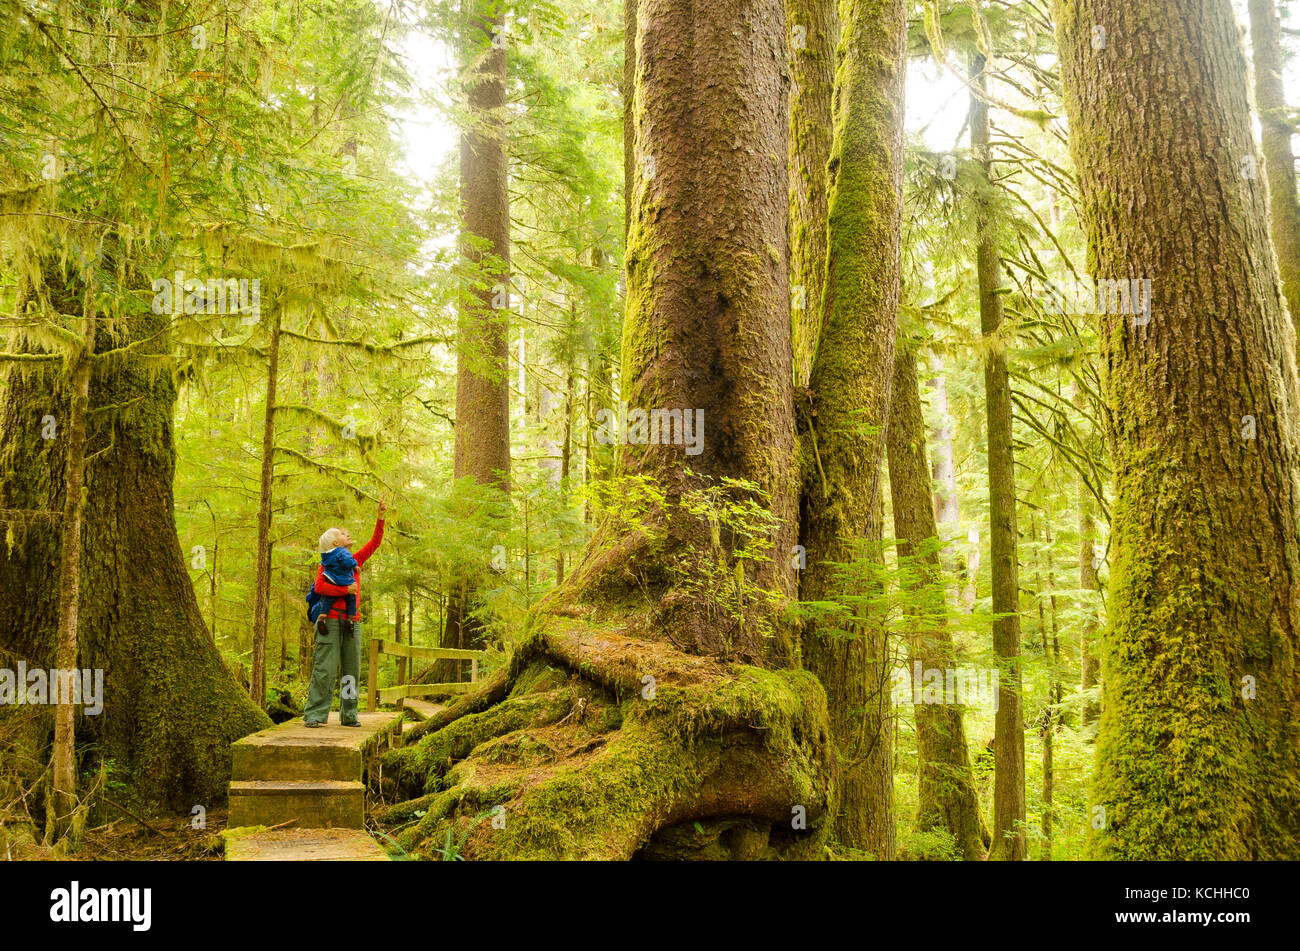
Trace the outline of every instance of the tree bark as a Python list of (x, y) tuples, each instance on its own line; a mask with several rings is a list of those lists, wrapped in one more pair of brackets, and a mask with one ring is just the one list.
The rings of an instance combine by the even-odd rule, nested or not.
[(505, 123), (507, 71), (505, 41), (492, 42), (505, 28), (504, 10), (491, 0), (476, 0), (471, 6), (463, 37), (469, 123), (460, 140), (461, 258), (468, 270), (460, 301), (459, 316), (454, 470), (456, 479), (469, 475), (481, 483), (498, 485), (508, 492), (510, 471), (508, 356), (509, 302), (509, 226), (508, 161)]
[[(823, 322), (813, 367), (805, 446), (809, 455), (801, 504), (801, 538), (809, 564), (801, 579), (800, 599), (825, 602), (839, 592), (834, 563), (851, 561), (859, 541), (871, 549), (880, 542), (880, 472), (884, 452), (899, 298), (905, 23), (904, 4), (895, 0), (855, 0), (845, 6), (837, 76), (834, 141), (831, 151), (827, 273), (822, 310)], [(810, 622), (801, 640), (805, 662), (825, 685), (841, 767), (837, 836), (844, 845), (890, 860), (895, 850), (887, 637), (881, 618), (869, 618), (848, 636)]]
[(839, 19), (836, 0), (786, 0), (787, 31), (790, 38), (790, 223), (794, 386), (808, 387), (821, 325), (823, 290), (826, 274), (829, 185), (828, 163), (832, 149), (836, 55), (839, 36)]
[[(1098, 278), (1150, 278), (1152, 304), (1146, 317), (1116, 312), (1099, 317), (1114, 483), (1107, 633), (1102, 643), (1103, 698), (1094, 789), (1091, 851), (1096, 857), (1195, 860), (1281, 859), (1300, 855), (1300, 748), (1295, 741), (1300, 565), (1297, 537), (1297, 438), (1295, 341), (1269, 239), (1264, 194), (1242, 179), (1240, 161), (1253, 150), (1243, 53), (1232, 7), (1223, 0), (1072, 0), (1058, 4), (1057, 23), (1071, 136), (1091, 265)], [(1093, 24), (1106, 25), (1105, 50), (1094, 49)]]
[[(635, 200), (627, 257), (628, 294), (623, 343), (622, 391), (630, 408), (702, 411), (704, 434), (697, 454), (687, 456), (680, 445), (623, 445), (622, 474), (647, 478), (662, 488), (669, 502), (666, 549), (650, 560), (635, 559), (652, 577), (662, 623), (678, 618), (678, 645), (702, 653), (724, 653), (756, 661), (772, 651), (750, 620), (721, 627), (706, 620), (685, 588), (662, 573), (674, 550), (699, 546), (699, 521), (674, 504), (685, 494), (729, 478), (751, 481), (778, 524), (773, 562), (751, 569), (748, 580), (791, 596), (794, 576), (787, 557), (794, 543), (793, 443), (787, 223), (788, 197), (784, 19), (779, 4), (764, 0), (748, 14), (737, 14), (733, 0), (715, 0), (714, 7), (691, 14), (680, 0), (638, 5)], [(729, 26), (705, 19), (729, 9)], [(741, 29), (736, 23), (747, 16), (761, 19)]]
[[(467, 268), (459, 304), (456, 409), (453, 478), (471, 478), (478, 484), (496, 486), (502, 491), (501, 510), (488, 516), (504, 520), (510, 481), (509, 346), (509, 231), (508, 159), (505, 124), (507, 71), (504, 8), (491, 0), (472, 0), (462, 36), (467, 96), (468, 127), (462, 132), (460, 145), (461, 259)], [(476, 599), (469, 579), (453, 579), (443, 646), (470, 650), (482, 646), (483, 627), (471, 614)], [(438, 663), (438, 678), (459, 679), (461, 664), (457, 660)]]
[[(1020, 860), (1027, 857), (1025, 831), (1025, 763), (1021, 684), (1020, 631), (1016, 503), (1011, 404), (1005, 338), (999, 333), (1003, 320), (997, 223), (992, 210), (988, 104), (972, 92), (970, 113), (971, 145), (980, 170), (980, 183), (973, 197), (977, 238), (977, 272), (980, 300), (981, 329), (986, 342), (985, 371), (990, 507), (990, 532), (993, 609), (993, 641), (999, 667), (999, 698), (995, 721), (994, 757), (995, 761), (993, 842), (989, 859)], [(973, 85), (980, 92), (986, 91), (985, 58), (976, 54), (970, 68)]]
[[(888, 439), (888, 459), (892, 508), (899, 559), (915, 562), (920, 575), (917, 591), (923, 598), (921, 627), (909, 638), (909, 670), (919, 661), (923, 670), (952, 670), (956, 664), (954, 648), (946, 623), (945, 592), (926, 456), (926, 430), (920, 399), (916, 355), (906, 342), (900, 340), (895, 354)], [(960, 856), (968, 861), (985, 858), (984, 831), (964, 731), (962, 706), (924, 703), (913, 706), (917, 733), (918, 779), (917, 829), (946, 829), (953, 837)]]

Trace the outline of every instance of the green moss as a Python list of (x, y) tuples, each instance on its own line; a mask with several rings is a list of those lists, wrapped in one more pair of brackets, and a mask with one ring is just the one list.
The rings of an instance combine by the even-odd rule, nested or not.
[(568, 673), (562, 668), (542, 663), (536, 663), (530, 665), (513, 680), (509, 695), (513, 697), (520, 697), (529, 694), (546, 692), (558, 689), (564, 685), (568, 678)]
[[(1210, 509), (1183, 509), (1178, 533), (1155, 538), (1146, 533), (1151, 502), (1143, 497), (1150, 485), (1160, 484), (1171, 499), (1195, 491), (1190, 472), (1157, 453), (1134, 452), (1115, 508), (1114, 563), (1110, 584), (1111, 626), (1102, 642), (1103, 704), (1093, 805), (1105, 809), (1102, 828), (1091, 833), (1090, 848), (1093, 857), (1195, 860), (1231, 860), (1293, 857), (1299, 848), (1295, 810), (1300, 807), (1300, 782), (1288, 729), (1278, 729), (1275, 699), (1294, 679), (1294, 658), (1282, 663), (1274, 647), (1287, 637), (1273, 611), (1274, 591), (1257, 583), (1258, 565), (1222, 557)], [(1247, 674), (1257, 679), (1257, 698), (1242, 696), (1241, 678)]]
[(268, 831), (268, 827), (264, 825), (254, 825), (228, 828), (220, 831), (214, 836), (209, 837), (205, 843), (206, 850), (216, 854), (225, 854), (231, 841), (249, 837)]
[(571, 691), (554, 690), (543, 693), (529, 693), (509, 699), (482, 712), (461, 717), (442, 729), (422, 737), (417, 745), (390, 750), (384, 754), (381, 761), (385, 770), (394, 773), (404, 786), (420, 789), (427, 794), (441, 788), (441, 778), (454, 763), (465, 758), (484, 741), (530, 726), (545, 725), (556, 721), (568, 713), (575, 698)]
[[(695, 682), (665, 686), (650, 700), (633, 691), (613, 703), (606, 692), (530, 693), (518, 689), (553, 677), (554, 667), (537, 658), (519, 674), (512, 698), (486, 714), (469, 715), (420, 741), (418, 751), (385, 759), (387, 763), (415, 756), (415, 772), (425, 769), (449, 788), (423, 799), (424, 815), (400, 839), (404, 848), (436, 858), (449, 840), (464, 841), (464, 855), (477, 858), (630, 858), (675, 811), (708, 797), (706, 791), (730, 780), (728, 763), (736, 762), (738, 736), (753, 749), (744, 763), (769, 762), (780, 765), (759, 770), (765, 783), (773, 776), (795, 806), (806, 806), (814, 830), (796, 837), (804, 851), (817, 854), (824, 824), (817, 821), (831, 809), (824, 695), (815, 678), (804, 672), (733, 666), (702, 679), (697, 668), (679, 669), (676, 676)], [(558, 739), (539, 730), (562, 717), (561, 696), (570, 706), (581, 693), (582, 713)]]

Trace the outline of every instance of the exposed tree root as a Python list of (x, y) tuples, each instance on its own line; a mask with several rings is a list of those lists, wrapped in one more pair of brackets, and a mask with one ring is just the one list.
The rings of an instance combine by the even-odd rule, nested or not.
[(396, 836), (404, 849), (424, 857), (625, 859), (635, 857), (814, 857), (822, 851), (823, 818), (832, 811), (832, 764), (824, 693), (811, 673), (762, 669), (679, 652), (662, 641), (637, 638), (637, 623), (620, 617), (611, 622), (552, 614), (487, 685), (408, 733), (404, 746), (384, 754), (384, 774), (395, 779), (401, 795), (420, 798), (391, 807), (383, 818), (389, 825), (408, 823)]

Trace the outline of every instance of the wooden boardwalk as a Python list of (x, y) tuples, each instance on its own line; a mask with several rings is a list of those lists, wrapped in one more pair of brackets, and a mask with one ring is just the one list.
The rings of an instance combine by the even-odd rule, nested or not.
[(284, 829), (257, 833), (246, 836), (232, 838), (226, 845), (226, 861), (389, 861), (388, 855), (372, 837), (360, 830), (350, 829)]
[(227, 861), (306, 860), (382, 860), (387, 855), (364, 830), (364, 789), (362, 770), (365, 757), (383, 748), (401, 731), (402, 711), (360, 713), (361, 728), (342, 727), (334, 711), (325, 727), (308, 729), (300, 718), (243, 738), (233, 744), (232, 779), (229, 786), (229, 827), (274, 826), (292, 822), (290, 827), (231, 837), (227, 845)]

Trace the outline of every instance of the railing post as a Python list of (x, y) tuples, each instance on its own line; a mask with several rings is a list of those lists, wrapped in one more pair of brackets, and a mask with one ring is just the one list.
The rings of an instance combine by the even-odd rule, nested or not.
[(471, 659), (471, 682), (476, 682), (478, 674), (478, 660), (476, 657)]
[(368, 681), (368, 694), (367, 709), (372, 712), (378, 710), (378, 679), (379, 639), (371, 637), (370, 642)]
[[(397, 661), (397, 683), (403, 686), (407, 684), (408, 660), (406, 657), (399, 657)], [(398, 710), (404, 710), (404, 696), (397, 699), (396, 706)]]

